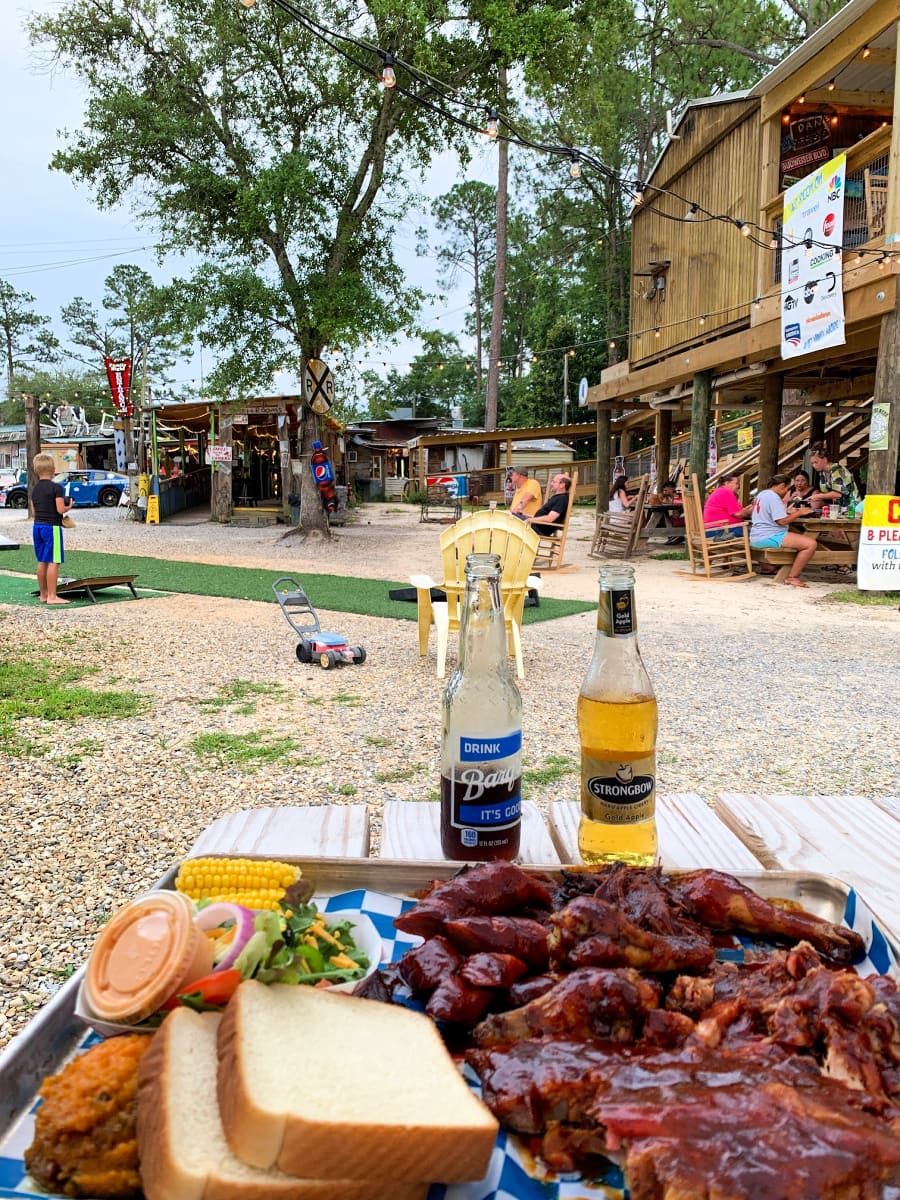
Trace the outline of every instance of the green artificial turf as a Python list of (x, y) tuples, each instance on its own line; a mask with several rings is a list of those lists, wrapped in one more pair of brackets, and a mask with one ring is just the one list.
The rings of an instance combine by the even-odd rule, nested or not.
[[(35, 577), (27, 578), (0, 573), (0, 604), (12, 604), (38, 607), (40, 604)], [(135, 599), (126, 585), (97, 590), (95, 594), (97, 603), (108, 603)], [(67, 607), (80, 607), (89, 606), (93, 603), (87, 595), (66, 597), (68, 606), (53, 606), (53, 611), (60, 611)], [(140, 589), (140, 599), (159, 594)]]
[[(141, 589), (262, 601), (277, 603), (271, 585), (284, 572), (75, 550), (67, 552), (63, 572), (67, 576), (80, 578), (105, 575), (137, 575), (136, 586)], [(390, 600), (388, 590), (410, 587), (408, 583), (305, 573), (292, 575), (302, 585), (315, 609), (409, 620), (417, 619), (416, 603)], [(524, 625), (595, 609), (594, 603), (541, 597), (540, 607), (525, 607)], [(4, 552), (0, 569), (34, 574), (35, 564), (33, 552), (30, 548)]]

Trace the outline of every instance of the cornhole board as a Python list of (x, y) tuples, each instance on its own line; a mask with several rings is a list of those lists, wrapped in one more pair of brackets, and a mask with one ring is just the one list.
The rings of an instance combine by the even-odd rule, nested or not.
[(102, 589), (119, 586), (127, 586), (131, 591), (133, 598), (137, 599), (138, 595), (133, 584), (136, 575), (110, 575), (106, 576), (75, 578), (59, 578), (57, 588), (58, 596), (79, 595), (87, 595), (92, 602), (97, 603), (95, 592)]

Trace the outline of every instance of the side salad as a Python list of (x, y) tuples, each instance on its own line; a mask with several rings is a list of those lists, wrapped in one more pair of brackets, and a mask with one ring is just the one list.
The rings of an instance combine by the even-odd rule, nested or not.
[(351, 919), (329, 920), (309, 898), (311, 887), (300, 879), (288, 889), (274, 910), (255, 911), (235, 902), (195, 900), (195, 921), (213, 943), (213, 969), (209, 974), (182, 986), (148, 1022), (159, 1025), (166, 1012), (182, 1004), (201, 1012), (221, 1010), (243, 980), (251, 978), (266, 983), (301, 984), (326, 987), (362, 979), (371, 965), (369, 955), (354, 942)]

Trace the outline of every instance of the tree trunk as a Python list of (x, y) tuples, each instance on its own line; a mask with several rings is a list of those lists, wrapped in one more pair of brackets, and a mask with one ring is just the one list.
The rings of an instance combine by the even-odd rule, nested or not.
[(867, 494), (892, 496), (896, 494), (898, 466), (900, 455), (900, 394), (897, 389), (900, 376), (900, 314), (895, 310), (882, 317), (874, 395), (874, 404), (888, 404), (887, 448), (882, 450), (870, 450), (867, 479)]
[(709, 441), (708, 442), (711, 402), (711, 393), (712, 371), (706, 370), (697, 373), (693, 379), (690, 453), (688, 470), (690, 483), (693, 475), (697, 475), (700, 488), (704, 488), (708, 475), (707, 469)]
[[(500, 139), (498, 145), (498, 179), (496, 209), (496, 250), (490, 343), (490, 357), (488, 366), (485, 405), (485, 431), (497, 430), (499, 385), (499, 362), (502, 351), (502, 340), (507, 262), (508, 188), (508, 141)], [(507, 76), (505, 65), (501, 64), (498, 70), (498, 89), (501, 105), (505, 108)]]
[(25, 433), (27, 468), (29, 489), (36, 483), (37, 479), (33, 467), (33, 459), (41, 450), (40, 417), (38, 398), (30, 393), (24, 396), (25, 412)]

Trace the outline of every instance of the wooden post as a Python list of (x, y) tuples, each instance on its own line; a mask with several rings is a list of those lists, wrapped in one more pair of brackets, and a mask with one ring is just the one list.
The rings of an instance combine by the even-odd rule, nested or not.
[[(211, 463), (211, 520), (224, 523), (230, 522), (232, 515), (232, 485), (234, 461), (227, 463)], [(220, 412), (218, 438), (215, 433), (215, 418), (212, 406), (210, 406), (210, 444), (217, 444), (223, 446), (233, 446), (232, 427), (232, 412), (223, 408)]]
[(691, 434), (688, 473), (689, 480), (696, 474), (702, 488), (707, 478), (708, 447), (710, 414), (711, 408), (712, 370), (704, 370), (694, 375), (693, 380), (691, 415)]
[(810, 444), (824, 440), (825, 436), (826, 414), (823, 412), (812, 412), (810, 415)]
[(761, 414), (760, 437), (758, 460), (758, 482), (760, 488), (765, 488), (767, 481), (778, 470), (778, 457), (782, 410), (782, 376), (775, 374), (765, 376)]
[(29, 492), (29, 508), (31, 489), (37, 481), (33, 466), (34, 457), (41, 452), (40, 414), (38, 398), (34, 394), (27, 393), (23, 395), (25, 410), (25, 435), (27, 480)]
[(672, 414), (671, 410), (660, 410), (656, 412), (655, 421), (656, 465), (658, 490), (668, 481), (671, 461), (671, 446)]
[(596, 511), (600, 513), (608, 511), (611, 480), (611, 410), (598, 407), (596, 413)]
[(889, 404), (887, 448), (883, 450), (870, 450), (868, 468), (866, 492), (872, 495), (895, 495), (897, 487), (898, 456), (900, 456), (900, 370), (900, 312), (896, 309), (882, 317), (874, 393), (874, 404)]

